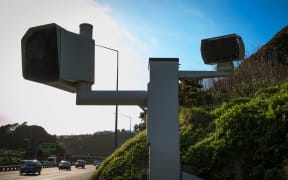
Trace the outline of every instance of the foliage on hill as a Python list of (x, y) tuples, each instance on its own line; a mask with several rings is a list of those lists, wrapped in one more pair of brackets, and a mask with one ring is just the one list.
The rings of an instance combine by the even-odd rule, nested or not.
[(91, 179), (95, 179), (126, 180), (130, 180), (134, 179), (141, 180), (147, 180), (148, 156), (148, 151), (146, 143), (146, 131), (142, 131), (134, 137), (126, 142), (104, 161), (103, 161), (101, 165)]
[[(201, 133), (201, 129), (205, 127), (194, 127), (194, 122), (189, 126), (183, 126), (181, 132), (181, 159), (185, 169), (206, 179), (223, 179), (227, 178), (254, 179), (270, 179), (267, 177), (280, 177), (277, 179), (287, 178), (287, 170), (288, 146), (287, 136), (288, 128), (288, 81), (282, 85), (259, 90), (254, 98), (246, 98), (236, 99), (217, 108), (213, 111), (209, 112), (202, 110), (202, 114), (207, 117), (214, 117), (215, 120), (210, 123), (211, 128), (206, 129), (205, 134)], [(188, 117), (182, 121), (189, 121)], [(199, 137), (194, 140), (190, 137)]]
[(23, 149), (12, 150), (4, 149), (0, 149), (0, 166), (13, 165), (18, 165), (20, 160), (24, 158), (26, 153)]

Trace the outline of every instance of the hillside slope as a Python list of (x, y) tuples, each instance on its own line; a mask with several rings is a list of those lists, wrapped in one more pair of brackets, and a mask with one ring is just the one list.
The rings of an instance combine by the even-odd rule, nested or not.
[(107, 179), (111, 180), (115, 179), (120, 180), (133, 180), (131, 179), (138, 180), (147, 180), (148, 156), (148, 148), (146, 144), (146, 130), (144, 130), (136, 135), (136, 136), (129, 140), (116, 150), (112, 155), (105, 159), (105, 161), (101, 163), (101, 165), (90, 179)]
[[(234, 99), (228, 103), (223, 103), (220, 107), (208, 112), (203, 111), (202, 114), (208, 113), (214, 120), (208, 126), (204, 124), (196, 126), (195, 121), (190, 123), (190, 126), (184, 126), (181, 130), (181, 155), (182, 165), (189, 171), (206, 179), (278, 179), (287, 178), (288, 140), (287, 141), (288, 123), (288, 82), (280, 85), (259, 90), (253, 98), (244, 98)], [(186, 115), (186, 119), (181, 119), (188, 122), (191, 117)], [(181, 112), (187, 114), (187, 110)]]
[[(218, 180), (227, 179), (246, 180), (263, 179), (267, 180), (282, 179), (288, 179), (288, 76), (287, 66), (288, 48), (288, 27), (286, 27), (278, 33), (266, 44), (254, 54), (248, 58), (236, 69), (235, 74), (232, 78), (223, 79), (215, 82), (214, 87), (206, 91), (201, 91), (202, 95), (207, 93), (213, 101), (206, 106), (196, 107), (180, 107), (180, 126), (181, 164), (182, 169), (205, 179)], [(148, 161), (146, 141), (146, 134), (142, 133), (140, 138), (137, 136), (133, 139), (125, 144), (114, 153), (104, 162), (91, 179), (146, 179), (147, 165)], [(141, 158), (142, 167), (137, 166), (137, 161), (130, 161), (136, 157)], [(134, 166), (138, 168), (136, 172), (129, 171), (129, 168)]]
[[(194, 108), (190, 109), (186, 108), (181, 110), (180, 119), (182, 125), (180, 130), (181, 150), (181, 161), (182, 169), (203, 178), (219, 180), (224, 179), (287, 179), (288, 177), (288, 104), (288, 82), (281, 85), (260, 90), (256, 93), (254, 98), (245, 98), (235, 99), (229, 103), (225, 103), (212, 111), (206, 111), (200, 108)], [(148, 150), (146, 144), (146, 132), (143, 132), (125, 144), (109, 157), (103, 163), (96, 173), (91, 179), (139, 179), (143, 180), (147, 178)], [(213, 120), (207, 122), (207, 118)]]

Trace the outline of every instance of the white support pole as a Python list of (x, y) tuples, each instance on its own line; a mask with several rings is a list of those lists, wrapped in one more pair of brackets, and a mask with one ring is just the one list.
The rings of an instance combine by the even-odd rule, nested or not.
[(179, 131), (178, 108), (178, 58), (149, 58), (150, 76), (150, 81), (148, 85), (148, 97), (147, 102), (148, 106), (147, 135), (147, 140), (149, 147), (149, 180), (180, 180), (180, 156)]

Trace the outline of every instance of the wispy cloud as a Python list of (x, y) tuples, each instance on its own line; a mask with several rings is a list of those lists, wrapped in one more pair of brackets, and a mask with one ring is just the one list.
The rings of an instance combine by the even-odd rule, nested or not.
[(189, 8), (185, 8), (183, 11), (184, 13), (195, 17), (203, 17), (204, 16), (202, 12), (198, 9), (194, 9), (190, 7)]

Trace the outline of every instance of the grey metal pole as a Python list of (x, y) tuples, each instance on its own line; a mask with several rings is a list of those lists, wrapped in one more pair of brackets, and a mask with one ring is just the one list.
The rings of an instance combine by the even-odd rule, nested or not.
[(77, 91), (76, 104), (79, 105), (116, 105), (114, 104), (123, 105), (137, 105), (141, 108), (146, 107), (147, 103), (147, 91), (117, 91), (119, 92), (113, 91), (91, 91), (91, 88), (89, 84), (85, 83), (78, 83)]
[(130, 137), (132, 137), (131, 124), (131, 115), (130, 118)]
[(87, 37), (92, 38), (93, 26), (90, 24), (86, 23), (82, 23), (81, 25), (80, 23), (80, 35), (86, 36)]
[[(114, 148), (115, 149), (117, 149), (118, 145), (118, 104), (116, 104), (115, 109), (116, 107), (115, 112), (115, 138), (114, 143), (115, 141)], [(115, 51), (117, 52), (117, 65), (116, 69), (117, 67), (116, 80), (116, 92), (118, 92), (118, 86), (119, 82), (118, 84), (119, 78), (119, 51)]]
[(28, 159), (30, 160), (31, 159), (31, 155), (32, 151), (31, 153), (32, 149), (32, 126), (30, 126), (29, 139), (29, 143), (28, 147), (29, 145), (29, 150)]
[[(119, 78), (119, 51), (111, 48), (96, 44), (94, 45), (96, 46), (110, 50), (115, 51), (117, 55), (116, 74), (116, 92), (118, 92)], [(115, 109), (115, 127), (114, 134), (115, 132), (114, 139), (114, 149), (117, 149), (118, 145), (118, 104), (116, 104)]]
[(131, 127), (132, 127), (131, 123), (132, 121), (132, 117), (128, 115), (121, 114), (119, 115), (127, 118), (129, 118), (130, 132), (130, 137), (132, 137), (132, 131)]

